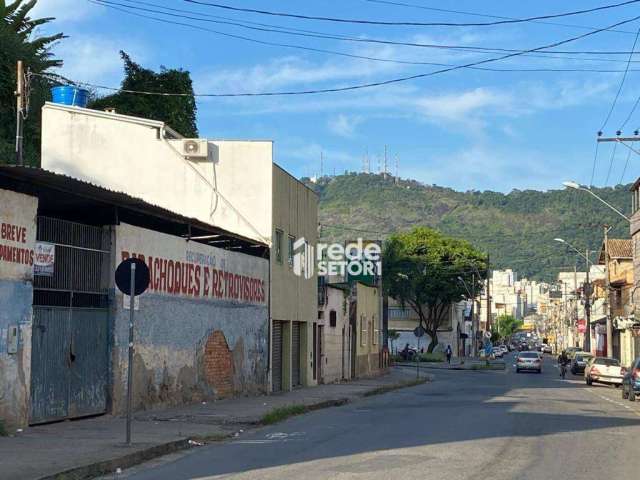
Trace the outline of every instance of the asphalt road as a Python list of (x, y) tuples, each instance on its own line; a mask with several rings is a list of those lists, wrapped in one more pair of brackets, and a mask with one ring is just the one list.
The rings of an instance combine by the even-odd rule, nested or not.
[(561, 381), (553, 358), (545, 359), (543, 374), (515, 372), (508, 357), (506, 372), (432, 371), (436, 376), (435, 382), (371, 398), (355, 404), (315, 412), (280, 424), (241, 435), (233, 441), (205, 446), (141, 466), (115, 477), (140, 480), (278, 479), (430, 479), (574, 479), (601, 478), (620, 480), (640, 478), (640, 402), (622, 401), (619, 390), (604, 386), (587, 387), (581, 377), (568, 376)]

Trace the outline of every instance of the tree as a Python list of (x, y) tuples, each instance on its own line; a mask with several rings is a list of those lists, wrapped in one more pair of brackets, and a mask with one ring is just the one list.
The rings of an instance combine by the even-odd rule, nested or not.
[(54, 58), (50, 50), (53, 44), (64, 37), (62, 33), (40, 37), (35, 34), (36, 28), (49, 23), (53, 18), (32, 19), (29, 14), (38, 0), (17, 0), (7, 4), (6, 0), (0, 0), (0, 117), (4, 121), (0, 123), (0, 163), (12, 163), (15, 158), (15, 137), (16, 99), (14, 94), (16, 87), (16, 66), (18, 60), (23, 60), (24, 68), (37, 75), (29, 76), (29, 104), (28, 117), (24, 125), (24, 154), (25, 164), (39, 165), (41, 121), (41, 107), (49, 97), (49, 90), (53, 84), (51, 80), (38, 76), (39, 74), (50, 73), (50, 68), (62, 66), (62, 61)]
[(403, 306), (407, 305), (415, 311), (419, 319), (419, 323), (431, 338), (428, 350), (430, 354), (438, 343), (437, 331), (447, 320), (450, 307), (468, 295), (465, 284), (470, 290), (475, 277), (475, 288), (478, 293), (482, 286), (482, 279), (474, 272), (479, 269), (481, 274), (486, 264), (486, 256), (474, 248), (469, 242), (444, 236), (440, 233), (427, 227), (416, 227), (412, 231), (394, 234), (386, 242), (383, 254), (383, 279), (386, 293), (400, 302)]
[(95, 109), (115, 108), (118, 113), (163, 121), (186, 137), (197, 137), (196, 116), (197, 107), (195, 100), (192, 82), (189, 72), (181, 69), (168, 69), (161, 65), (159, 73), (142, 67), (131, 59), (125, 52), (121, 50), (120, 54), (124, 62), (125, 76), (121, 86), (122, 90), (182, 94), (187, 95), (179, 96), (149, 95), (130, 93), (124, 91), (98, 98), (90, 103), (89, 107)]
[(500, 337), (501, 338), (505, 338), (510, 336), (523, 326), (523, 322), (517, 319), (512, 315), (504, 314), (499, 316), (496, 320), (497, 331)]
[(394, 352), (394, 343), (400, 338), (400, 334), (397, 330), (390, 329), (387, 334), (388, 338), (391, 343), (391, 351)]

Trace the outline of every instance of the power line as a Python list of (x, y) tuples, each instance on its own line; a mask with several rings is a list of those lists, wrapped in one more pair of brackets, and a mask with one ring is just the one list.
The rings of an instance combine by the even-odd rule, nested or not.
[(605, 182), (605, 185), (608, 185), (609, 180), (613, 165), (618, 144), (619, 143), (615, 142), (612, 151), (609, 168), (607, 174)]
[[(360, 43), (365, 43), (458, 51), (478, 53), (508, 53), (525, 52), (520, 49), (512, 49), (493, 47), (432, 44), (417, 42), (410, 42), (330, 34), (308, 30), (293, 29), (261, 23), (241, 21), (231, 21), (234, 19), (167, 7), (138, 0), (122, 0), (130, 3), (161, 8), (168, 11), (154, 10), (121, 3), (111, 0), (87, 0), (92, 3), (97, 3), (103, 6), (135, 15), (167, 23), (173, 23), (166, 20), (135, 13), (133, 11), (143, 11), (172, 17), (233, 26), (257, 31), (275, 33), (310, 38), (315, 38)], [(175, 22), (175, 24), (212, 32), (221, 35), (267, 45), (294, 48), (370, 60), (409, 64), (443, 66), (447, 64), (435, 64), (428, 62), (416, 62), (381, 59), (377, 58), (313, 48), (298, 45), (270, 42), (208, 29), (190, 24)], [(524, 56), (535, 58), (551, 59), (556, 58), (568, 60), (602, 62), (625, 62), (627, 61), (607, 58), (571, 57), (565, 55), (622, 55), (630, 52), (612, 51), (548, 51), (537, 55), (525, 54)], [(199, 17), (204, 16), (224, 20), (213, 20)], [(178, 14), (170, 12), (181, 12), (189, 15)], [(129, 10), (118, 9), (118, 5)], [(195, 17), (190, 15), (199, 15)]]
[(632, 151), (628, 149), (628, 153), (624, 166), (620, 179), (619, 184), (622, 184), (623, 180), (626, 173), (629, 162), (631, 155)]
[(362, 19), (348, 19), (335, 17), (315, 16), (290, 13), (238, 7), (198, 0), (182, 0), (188, 3), (196, 4), (221, 9), (239, 12), (254, 13), (263, 15), (329, 22), (340, 23), (394, 26), (411, 26), (464, 27), (492, 26), (508, 24), (522, 23), (564, 17), (573, 16), (616, 8), (640, 2), (640, 0), (629, 0), (619, 3), (606, 5), (594, 8), (554, 14), (537, 16), (519, 19), (500, 20), (492, 22), (463, 23), (441, 22), (426, 22), (404, 21), (399, 22)]
[(477, 61), (462, 65), (458, 65), (424, 73), (417, 74), (380, 81), (351, 85), (350, 86), (292, 91), (266, 92), (222, 93), (191, 94), (187, 93), (179, 94), (173, 93), (137, 91), (103, 86), (79, 82), (80, 84), (108, 90), (144, 95), (175, 96), (217, 97), (247, 97), (270, 96), (290, 96), (351, 91), (395, 84), (433, 76), (440, 74), (512, 58), (528, 53), (552, 48), (583, 39), (618, 26), (633, 22), (640, 19), (640, 15), (632, 18), (613, 24), (603, 28), (550, 44), (523, 51)]
[(634, 54), (636, 45), (640, 34), (640, 27), (637, 31), (625, 70), (623, 74), (619, 88), (615, 96), (610, 109), (600, 130), (603, 131), (607, 124), (614, 110), (621, 93), (627, 77), (628, 70)]
[[(364, 0), (362, 1), (373, 3), (394, 5), (439, 12), (447, 13), (451, 13), (484, 18), (489, 18), (503, 20), (517, 20), (516, 18), (503, 16), (485, 14), (474, 12), (455, 10), (445, 9), (414, 4), (383, 0)], [(587, 30), (595, 30), (596, 27), (585, 26), (581, 25), (533, 20), (530, 22), (534, 23), (578, 29)], [(623, 30), (611, 30), (609, 32), (631, 34), (635, 34), (635, 32)]]

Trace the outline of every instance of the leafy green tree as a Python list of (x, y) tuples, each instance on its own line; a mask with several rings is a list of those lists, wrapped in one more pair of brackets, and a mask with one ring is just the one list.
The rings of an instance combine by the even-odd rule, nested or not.
[[(436, 231), (425, 227), (417, 227), (408, 232), (398, 233), (390, 236), (385, 245), (383, 256), (383, 277), (385, 291), (403, 305), (407, 305), (415, 311), (418, 316), (420, 324), (431, 338), (427, 352), (432, 353), (438, 342), (437, 331), (446, 323), (450, 306), (468, 295), (465, 285), (471, 290), (475, 269), (482, 270), (486, 264), (486, 256), (465, 241), (447, 237)], [(481, 290), (481, 279), (475, 274), (476, 292)], [(458, 280), (459, 276), (463, 281)]]
[(159, 73), (142, 67), (131, 59), (125, 52), (120, 51), (124, 64), (125, 76), (121, 86), (122, 90), (184, 94), (184, 96), (170, 96), (135, 94), (124, 91), (98, 98), (88, 106), (95, 109), (115, 108), (118, 113), (163, 121), (186, 137), (197, 137), (196, 116), (197, 109), (190, 72), (179, 69), (168, 69), (162, 66)]
[(517, 320), (513, 315), (504, 314), (499, 316), (496, 320), (497, 332), (500, 338), (505, 338), (510, 336), (522, 327), (523, 323), (521, 320)]
[(24, 154), (25, 164), (39, 165), (41, 121), (41, 107), (49, 97), (49, 92), (52, 82), (36, 74), (50, 73), (50, 68), (62, 66), (62, 61), (54, 58), (51, 52), (52, 44), (65, 37), (62, 33), (46, 36), (38, 36), (35, 29), (50, 22), (53, 18), (32, 19), (29, 15), (38, 0), (18, 0), (8, 3), (4, 0), (0, 0), (0, 119), (0, 163), (13, 163), (15, 159), (15, 137), (16, 99), (14, 94), (16, 87), (16, 66), (18, 60), (23, 60), (24, 68), (37, 75), (29, 76), (29, 104), (28, 116), (24, 124)]
[(400, 338), (400, 334), (397, 330), (390, 329), (387, 334), (388, 338), (391, 343), (391, 350), (393, 353), (394, 349), (394, 343)]

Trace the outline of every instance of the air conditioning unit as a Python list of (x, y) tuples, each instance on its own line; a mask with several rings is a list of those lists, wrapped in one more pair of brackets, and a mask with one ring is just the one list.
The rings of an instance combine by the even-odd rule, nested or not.
[(208, 158), (208, 141), (205, 139), (181, 139), (179, 140), (170, 140), (171, 143), (177, 151), (187, 158)]

